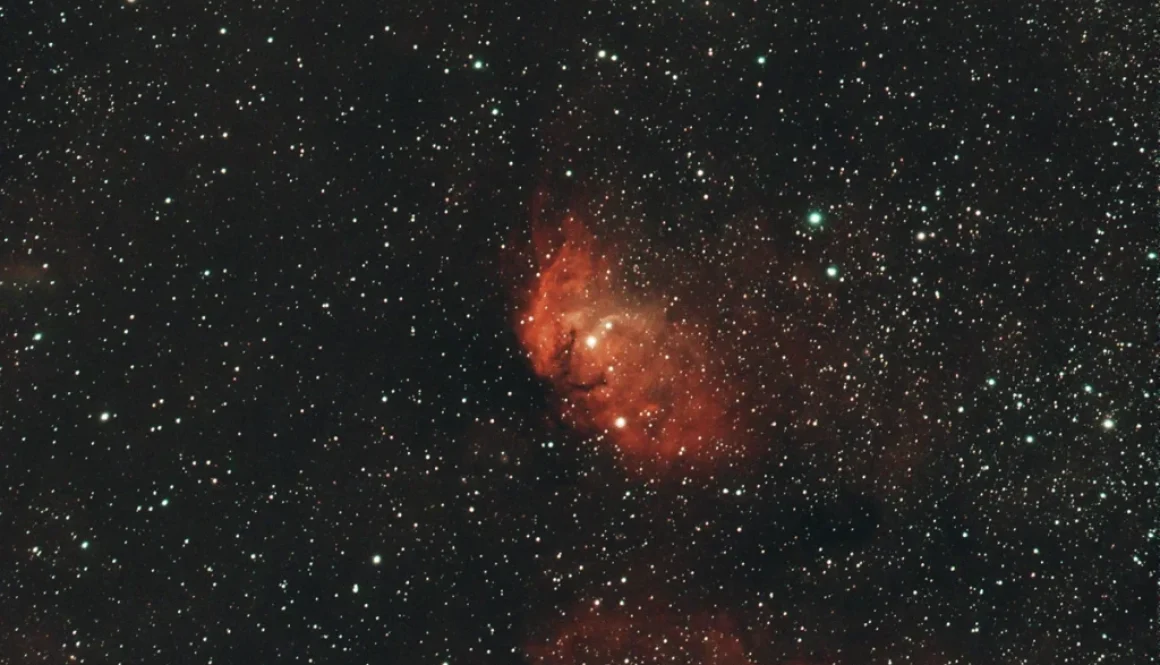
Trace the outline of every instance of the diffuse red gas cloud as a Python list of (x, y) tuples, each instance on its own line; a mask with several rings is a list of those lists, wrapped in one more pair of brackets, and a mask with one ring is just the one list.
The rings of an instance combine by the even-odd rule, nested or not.
[(564, 665), (628, 663), (643, 665), (751, 665), (741, 642), (724, 618), (714, 619), (706, 615), (683, 616), (662, 608), (631, 612), (619, 607), (608, 611), (595, 606), (573, 614), (557, 627), (556, 631), (547, 641), (530, 646), (527, 651), (531, 661), (536, 665)]
[(710, 345), (703, 333), (667, 320), (662, 305), (632, 299), (616, 275), (615, 265), (580, 221), (568, 217), (553, 242), (543, 230), (536, 231), (537, 272), (516, 327), (535, 372), (553, 386), (561, 416), (570, 425), (584, 431), (600, 434), (618, 449), (627, 463), (650, 461), (665, 463), (686, 460), (693, 466), (713, 462), (741, 451), (737, 444), (728, 440), (728, 384), (712, 370)]

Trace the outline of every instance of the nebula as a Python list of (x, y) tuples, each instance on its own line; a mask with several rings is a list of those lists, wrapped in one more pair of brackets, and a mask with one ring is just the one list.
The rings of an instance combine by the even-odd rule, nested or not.
[(569, 217), (561, 228), (563, 238), (551, 243), (541, 231), (536, 238), (538, 269), (517, 322), (517, 333), (535, 372), (552, 386), (561, 418), (571, 426), (613, 444), (625, 461), (635, 465), (646, 461), (668, 464), (684, 460), (691, 468), (741, 452), (738, 444), (727, 440), (728, 383), (711, 367), (711, 346), (705, 333), (691, 325), (667, 320), (663, 303), (629, 295), (612, 262), (582, 223)]
[(19, 290), (43, 283), (47, 272), (48, 265), (37, 265), (28, 260), (18, 258), (6, 260), (0, 260), (0, 289), (10, 289)]
[(631, 612), (621, 608), (605, 611), (597, 605), (574, 613), (559, 625), (549, 640), (530, 646), (527, 650), (531, 662), (537, 665), (596, 665), (630, 663), (641, 665), (751, 665), (742, 644), (725, 618), (714, 619), (706, 615), (682, 616), (663, 608), (653, 608)]

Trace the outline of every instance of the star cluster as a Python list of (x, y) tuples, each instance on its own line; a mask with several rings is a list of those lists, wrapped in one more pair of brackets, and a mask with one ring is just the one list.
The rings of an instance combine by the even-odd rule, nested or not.
[(0, 231), (0, 663), (395, 663), (411, 665), (932, 665), (1133, 665), (1160, 659), (1156, 409), (1158, 56), (1154, 15), (1130, 2), (1021, 3), (807, 2), (188, 3), (125, 0), (1, 8)]

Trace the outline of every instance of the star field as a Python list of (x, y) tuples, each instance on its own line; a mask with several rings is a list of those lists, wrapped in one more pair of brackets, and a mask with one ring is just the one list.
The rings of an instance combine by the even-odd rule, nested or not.
[(651, 1), (296, 4), (115, 2), (1, 7), (0, 187), (0, 663), (266, 663), (453, 665), (934, 665), (1132, 665), (1160, 660), (1156, 405), (1158, 281), (1157, 25), (1155, 13), (1127, 2), (1013, 3)]

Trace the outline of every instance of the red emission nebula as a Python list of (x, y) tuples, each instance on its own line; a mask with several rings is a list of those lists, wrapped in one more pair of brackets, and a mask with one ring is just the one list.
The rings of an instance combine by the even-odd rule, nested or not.
[(547, 642), (531, 645), (527, 653), (535, 665), (577, 665), (585, 663), (593, 665), (636, 663), (643, 665), (752, 665), (739, 639), (734, 633), (726, 617), (714, 619), (706, 615), (683, 616), (654, 607), (643, 616), (619, 609), (607, 612), (592, 608), (574, 613)]
[(614, 266), (582, 223), (569, 217), (554, 240), (539, 229), (534, 234), (538, 270), (517, 324), (517, 333), (536, 373), (552, 385), (560, 417), (569, 425), (614, 445), (625, 463), (639, 467), (643, 463), (705, 465), (741, 451), (739, 445), (726, 439), (729, 430), (727, 417), (728, 385), (711, 369), (709, 341), (701, 331), (667, 320), (661, 303), (642, 303), (628, 296), (615, 271)]

